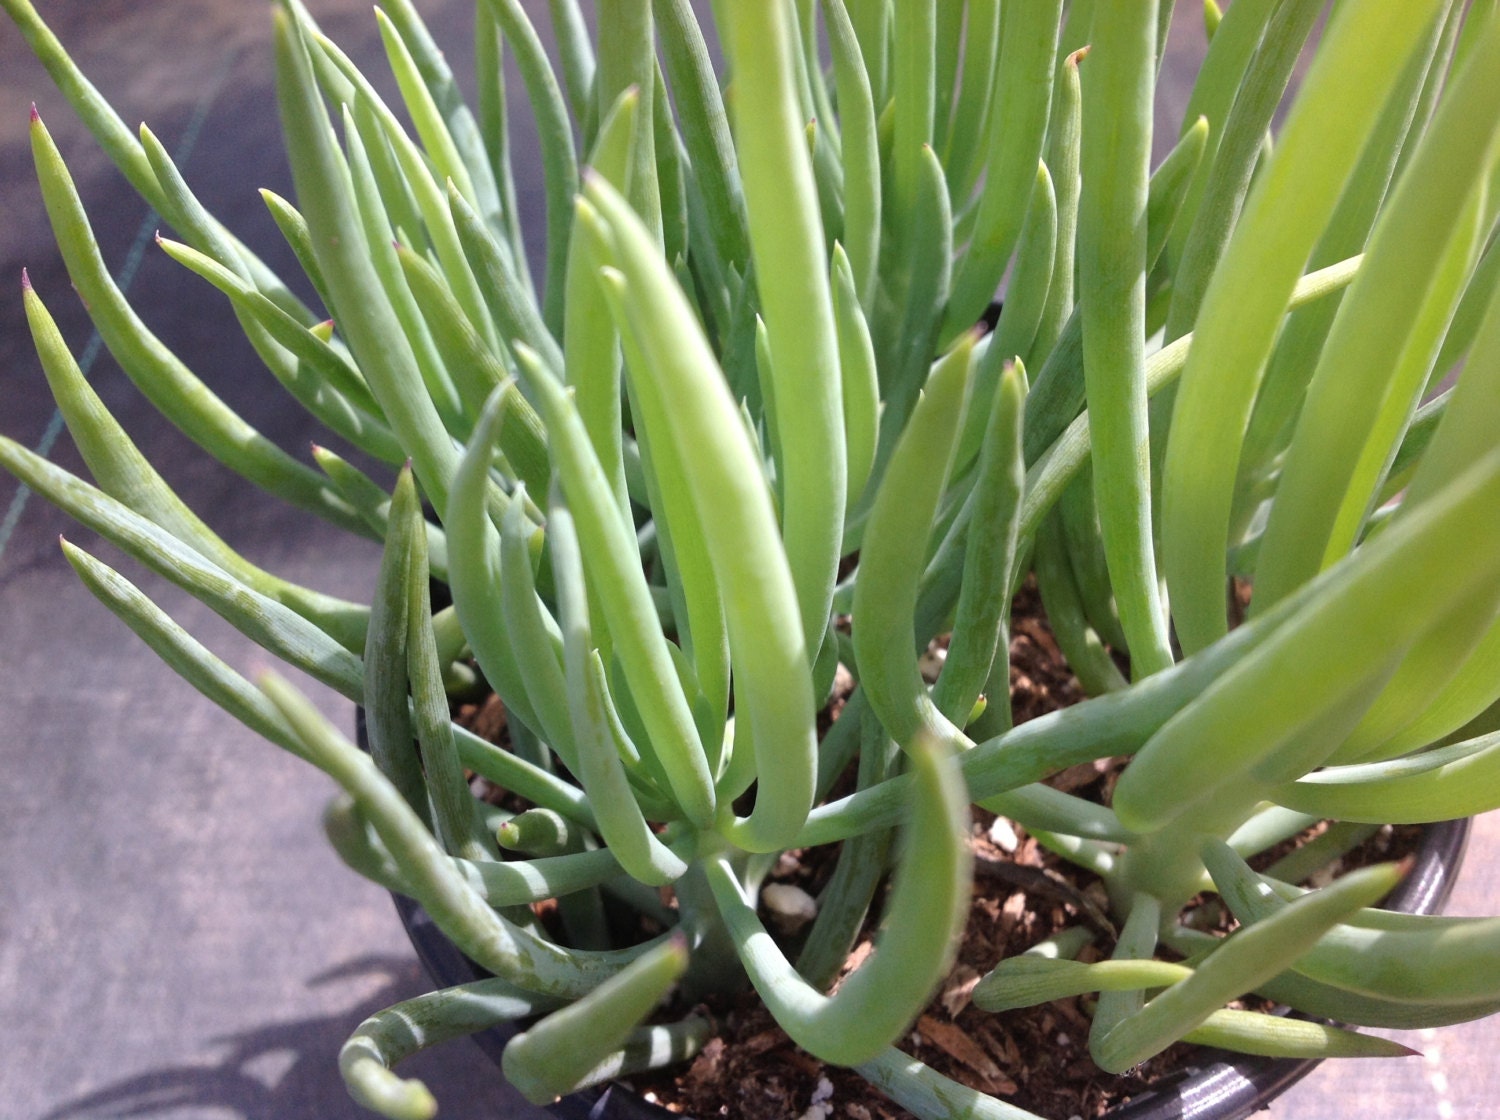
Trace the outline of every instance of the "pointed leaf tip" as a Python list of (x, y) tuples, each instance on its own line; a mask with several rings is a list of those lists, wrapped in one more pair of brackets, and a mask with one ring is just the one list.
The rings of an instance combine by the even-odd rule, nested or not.
[(21, 271), (21, 285), (24, 292), (29, 292), (33, 290), (28, 271), (24, 266)]
[(30, 119), (32, 123), (40, 123), (40, 116), (35, 102), (32, 102), (30, 108)]

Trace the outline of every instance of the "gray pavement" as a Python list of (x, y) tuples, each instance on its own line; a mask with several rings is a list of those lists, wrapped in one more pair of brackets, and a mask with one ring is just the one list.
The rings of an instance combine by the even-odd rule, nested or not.
[[(41, 501), (25, 501), (9, 477), (0, 478), (0, 517), (11, 511), (0, 550), (0, 1032), (0, 1118), (126, 1117), (306, 1120), (368, 1116), (347, 1098), (335, 1064), (340, 1043), (368, 1013), (428, 988), (385, 893), (345, 871), (323, 841), (317, 820), (332, 783), (218, 712), (153, 657), (79, 585), (56, 545), (60, 533), (93, 552), (96, 540)], [(26, 331), (18, 280), (23, 266), (82, 360), (98, 345), (52, 249), (27, 150), (28, 105), (33, 98), (79, 181), (107, 261), (154, 330), (255, 425), (300, 458), (317, 432), (248, 353), (231, 316), (209, 291), (150, 244), (159, 222), (114, 174), (7, 22), (0, 30), (0, 336), (0, 414), (6, 434), (35, 449), (52, 439), (53, 410)], [(148, 119), (196, 188), (237, 231), (291, 270), (255, 188), (265, 185), (289, 194), (269, 76), (269, 6), (193, 1), (157, 4), (78, 0), (40, 5), (128, 123)], [(194, 508), (247, 556), (291, 579), (359, 600), (369, 596), (379, 552), (244, 486), (159, 420), (103, 352), (88, 369), (94, 386)], [(539, 1115), (508, 1091), (479, 1049), (466, 1040), (413, 1060), (412, 1072), (438, 1086), (444, 1115), (458, 1120)], [(269, 661), (205, 610), (130, 564), (120, 566), (212, 648), (242, 670)], [(368, 3), (315, 4), (326, 25), (367, 55), (376, 49)], [(320, 688), (313, 691), (330, 716), (349, 726), (349, 706)], [(467, 4), (431, 5), (458, 36)], [(77, 470), (78, 459), (65, 433), (50, 455)]]
[[(109, 547), (0, 476), (0, 845), (0, 1120), (123, 1117), (303, 1120), (366, 1116), (346, 1098), (334, 1064), (340, 1042), (367, 1013), (427, 988), (385, 893), (344, 871), (323, 843), (316, 820), (332, 784), (246, 731), (180, 682), (79, 586), (56, 546), (59, 534), (113, 561)], [(252, 423), (299, 456), (316, 433), (252, 359), (227, 312), (149, 242), (157, 221), (119, 181), (8, 24), (0, 23), (0, 413), (3, 432), (75, 469), (79, 461), (65, 434), (56, 441), (52, 406), (30, 346), (18, 286), (23, 265), (106, 401), (193, 507), (235, 546), (269, 569), (327, 591), (361, 599), (375, 580), (377, 551), (245, 487), (156, 418), (97, 344), (51, 246), (27, 151), (27, 106), (34, 99), (80, 183), (106, 258), (152, 327)], [(38, 0), (79, 60), (130, 122), (144, 118), (181, 159), (190, 182), (242, 236), (290, 270), (254, 188), (288, 189), (279, 153), (264, 6), (216, 1)], [(1367, 1120), (1490, 1116), (1497, 1078), (1486, 1058), (1497, 1028), (1483, 1024), (1418, 1039), (1426, 1058), (1324, 1069), (1272, 1111), (1279, 1120), (1311, 1120), (1357, 1105)], [(430, 1080), (451, 1120), (539, 1115), (514, 1097), (471, 1043), (457, 1042), (411, 1062), (411, 1071)], [(205, 610), (130, 564), (124, 570), (231, 664), (246, 670), (267, 660)], [(1496, 906), (1500, 828), (1481, 823), (1455, 907), (1474, 914)], [(311, 7), (358, 57), (377, 50), (367, 2), (316, 0)], [(468, 0), (424, 2), (446, 43), (463, 42)], [(329, 716), (348, 724), (349, 706), (318, 689)], [(521, 157), (525, 196), (535, 202), (535, 162)]]

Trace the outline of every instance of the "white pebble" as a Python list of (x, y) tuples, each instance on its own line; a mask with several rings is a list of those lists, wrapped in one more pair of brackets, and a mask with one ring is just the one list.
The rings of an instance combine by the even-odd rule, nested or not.
[(997, 817), (989, 830), (989, 838), (997, 847), (1007, 852), (1014, 852), (1019, 844), (1019, 839), (1010, 821), (1002, 817)]
[(773, 883), (766, 886), (761, 893), (761, 898), (768, 912), (779, 922), (794, 930), (813, 920), (817, 914), (817, 901), (804, 890), (794, 885)]

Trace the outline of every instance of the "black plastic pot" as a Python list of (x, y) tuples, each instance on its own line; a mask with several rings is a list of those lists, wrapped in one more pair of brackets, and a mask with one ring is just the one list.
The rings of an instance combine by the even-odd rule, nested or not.
[[(1314, 1070), (1318, 1061), (1250, 1057), (1205, 1049), (1197, 1063), (1106, 1114), (1107, 1120), (1240, 1120), (1268, 1107), (1269, 1103)], [(1414, 913), (1436, 913), (1450, 896), (1468, 839), (1469, 820), (1435, 824), (1426, 830), (1412, 871), (1385, 904), (1386, 908)], [(407, 898), (395, 896), (397, 910), (420, 960), (438, 986), (445, 987), (476, 980), (489, 975), (466, 958), (434, 925), (424, 910)], [(618, 1086), (577, 1093), (550, 1106), (549, 1111), (560, 1120), (683, 1120), (680, 1116), (645, 1101)], [(498, 1027), (473, 1037), (497, 1064), (512, 1031)]]

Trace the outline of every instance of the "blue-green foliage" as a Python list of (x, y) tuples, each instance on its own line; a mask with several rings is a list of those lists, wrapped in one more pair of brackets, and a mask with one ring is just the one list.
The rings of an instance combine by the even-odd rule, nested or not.
[[(0, 465), (276, 654), (366, 708), (370, 751), (362, 754), (277, 676), (251, 685), (102, 562), (65, 543), (83, 583), (201, 692), (344, 787), (324, 822), (338, 853), (359, 872), (422, 903), (456, 944), (497, 978), (402, 1003), (359, 1027), (340, 1063), (355, 1099), (391, 1117), (430, 1117), (433, 1095), (389, 1069), (414, 1049), (506, 1020), (539, 1016), (507, 1049), (504, 1071), (533, 1100), (692, 1056), (711, 1031), (672, 991), (751, 983), (798, 1046), (850, 1066), (919, 1116), (1021, 1117), (893, 1049), (945, 978), (970, 901), (969, 805), (1004, 814), (1103, 879), (1122, 930), (1095, 965), (1070, 960), (1093, 936), (1082, 927), (1001, 965), (974, 993), (987, 1010), (1099, 991), (1091, 1051), (1105, 1069), (1130, 1068), (1180, 1038), (1280, 1056), (1389, 1055), (1402, 1048), (1339, 1029), (1224, 1008), (1250, 990), (1347, 1023), (1432, 1026), (1500, 1008), (1492, 922), (1387, 917), (1368, 909), (1400, 876), (1387, 865), (1309, 892), (1251, 870), (1245, 859), (1323, 817), (1366, 823), (1439, 821), (1500, 806), (1500, 294), (1500, 15), (1456, 0), (1347, 0), (1312, 40), (1315, 6), (1295, 0), (1208, 5), (1209, 45), (1177, 136), (1156, 100), (1170, 2), (726, 0), (707, 29), (686, 0), (598, 0), (593, 39), (576, 0), (554, 0), (550, 49), (520, 0), (478, 0), (472, 110), (410, 0), (376, 11), (399, 100), (388, 103), (297, 0), (275, 5), (276, 87), (296, 197), (266, 199), (320, 299), (311, 309), (203, 208), (154, 136), (127, 131), (25, 0), (0, 2), (110, 155), (179, 237), (162, 248), (222, 292), (268, 371), (346, 447), (301, 463), (259, 436), (162, 345), (110, 280), (69, 173), (39, 118), (31, 126), (38, 173), (61, 253), (105, 343), (143, 394), (212, 456), (301, 509), (385, 544), (380, 582), (370, 606), (319, 596), (244, 561), (180, 502), (86, 384), (31, 286), (23, 294), (44, 370), (97, 487), (0, 437)], [(1008, 704), (1010, 597), (1033, 574), (1059, 643), (1094, 697), (1014, 728)], [(768, 932), (760, 890), (779, 851), (841, 841), (830, 882), (805, 937)], [(546, 213), (521, 221), (508, 138), (523, 99), (540, 137)], [(481, 678), (503, 701), (509, 734), (496, 746), (450, 723), (448, 694)], [(1042, 784), (1063, 767), (1112, 758), (1124, 767), (1107, 807)], [(873, 958), (827, 995), (890, 864), (892, 879)], [(1210, 889), (1246, 928), (1224, 940), (1185, 927), (1182, 908)], [(603, 899), (671, 929), (646, 943), (610, 944)], [(533, 807), (504, 821), (472, 797), (466, 771)], [(819, 742), (818, 718), (839, 680), (843, 714)], [(992, 335), (973, 328), (999, 287), (1005, 300)], [(1230, 618), (1231, 580), (1250, 594), (1247, 619)], [(557, 897), (558, 930), (527, 908)], [(507, 54), (522, 77), (525, 99), (503, 85)], [(1336, 858), (1348, 827), (1308, 850)]]

